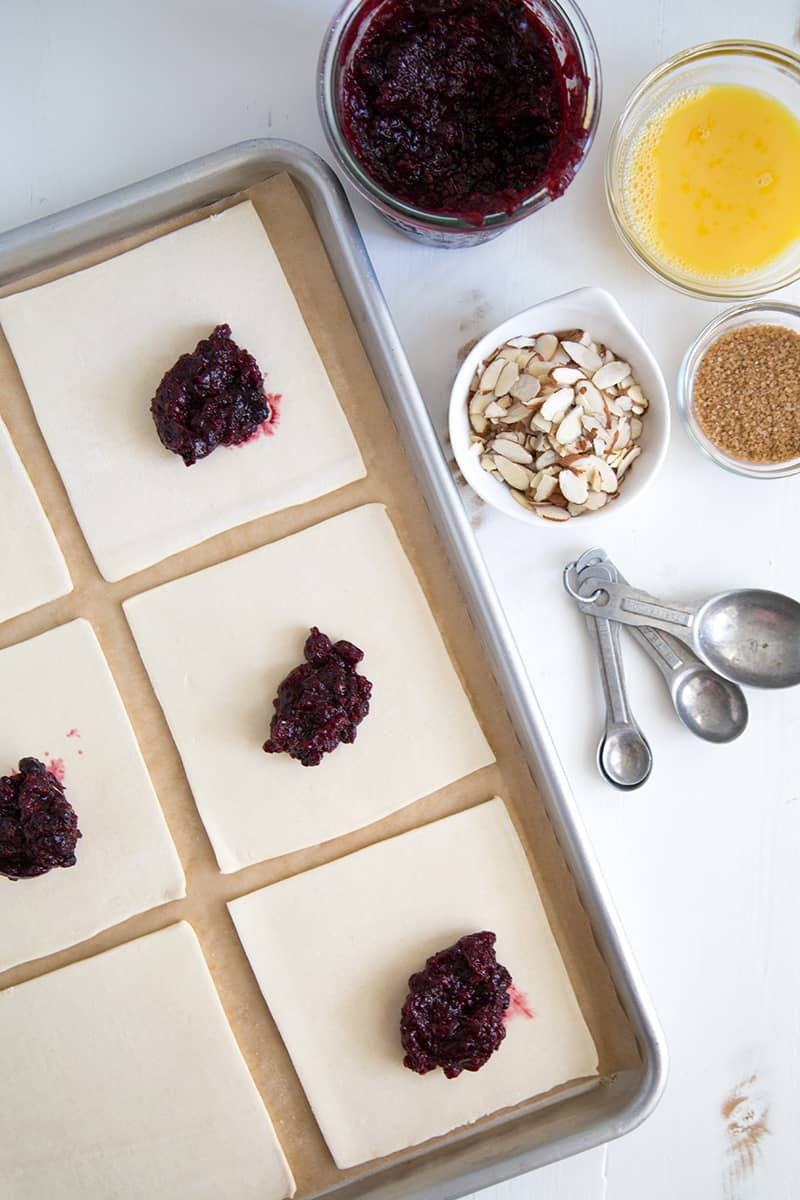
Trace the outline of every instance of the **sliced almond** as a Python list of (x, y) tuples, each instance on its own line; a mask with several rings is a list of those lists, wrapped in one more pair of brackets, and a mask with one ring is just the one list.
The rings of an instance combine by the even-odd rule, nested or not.
[(618, 480), (615, 472), (604, 459), (598, 457), (597, 462), (597, 468), (594, 474), (598, 477), (598, 486), (594, 488), (594, 476), (591, 482), (593, 490), (603, 491), (610, 494), (616, 492), (618, 487)]
[(545, 520), (558, 521), (565, 521), (571, 519), (567, 510), (551, 505), (546, 505), (536, 508), (537, 515)]
[(503, 405), (499, 404), (496, 400), (492, 400), (484, 411), (484, 417), (493, 419), (504, 418), (507, 410)]
[(494, 457), (494, 463), (497, 469), (508, 484), (513, 488), (523, 491), (527, 490), (533, 474), (526, 467), (510, 460), (498, 453)]
[(511, 496), (519, 505), (532, 512), (536, 512), (537, 510), (535, 506), (524, 493), (513, 488), (509, 491)]
[(492, 392), (505, 365), (505, 361), (499, 358), (494, 358), (488, 365), (482, 373), (479, 384), (479, 390), (486, 392)]
[(491, 472), (495, 471), (494, 460), (490, 454), (484, 454), (480, 460), (480, 466), (485, 470)]
[(580, 435), (582, 426), (581, 424), (582, 410), (577, 405), (568, 412), (559, 425), (556, 434), (557, 441), (564, 445), (568, 445), (575, 441)]
[(568, 469), (564, 469), (559, 473), (558, 484), (562, 494), (567, 501), (577, 504), (584, 503), (588, 495), (588, 485), (585, 478)]
[(563, 341), (562, 346), (565, 351), (575, 363), (586, 371), (594, 372), (601, 368), (602, 361), (598, 353), (590, 347), (574, 341)]
[(590, 454), (571, 456), (569, 464), (573, 472), (584, 473), (590, 473), (596, 469), (598, 456)]
[(552, 365), (549, 361), (545, 361), (538, 357), (533, 357), (527, 364), (525, 370), (527, 373), (540, 378), (549, 374), (550, 370), (552, 369)]
[(542, 473), (541, 477), (535, 488), (534, 495), (535, 502), (543, 502), (548, 500), (558, 485), (556, 477)]
[(536, 352), (546, 361), (550, 361), (558, 348), (558, 339), (553, 333), (546, 333), (539, 336), (536, 340)]
[(483, 413), (488, 405), (491, 401), (491, 393), (484, 393), (478, 392), (471, 396), (468, 407), (470, 414), (478, 414)]
[(546, 434), (550, 432), (552, 428), (552, 422), (543, 417), (541, 410), (539, 412), (535, 413), (531, 419), (530, 426)]
[(576, 368), (567, 366), (557, 366), (552, 371), (552, 377), (555, 383), (561, 387), (573, 385), (579, 381), (585, 379), (584, 373), (580, 370)]
[(509, 389), (509, 394), (516, 400), (522, 403), (528, 403), (538, 396), (541, 390), (541, 384), (538, 378), (532, 375), (526, 373), (520, 375), (512, 384)]
[(594, 385), (601, 390), (618, 385), (630, 372), (630, 367), (628, 363), (617, 360), (613, 360), (602, 366), (596, 371), (592, 378)]
[(588, 433), (593, 435), (604, 429), (604, 427), (599, 417), (591, 413), (583, 411), (581, 421), (583, 429)]
[(560, 421), (573, 404), (575, 392), (573, 388), (566, 387), (553, 392), (544, 402), (540, 410), (541, 417), (554, 422)]
[(471, 427), (479, 435), (484, 434), (488, 428), (489, 423), (485, 416), (480, 413), (471, 413), (469, 417)]
[(519, 367), (515, 361), (506, 361), (503, 366), (494, 387), (494, 393), (496, 397), (501, 397), (506, 395), (519, 377)]
[(536, 343), (536, 339), (532, 337), (520, 336), (508, 339), (507, 345), (520, 349), (534, 347)]
[(631, 417), (631, 434), (633, 441), (639, 438), (642, 432), (643, 424), (640, 418), (636, 417)]
[(590, 475), (597, 470), (599, 462), (602, 461), (602, 457), (590, 453), (585, 455), (575, 456), (572, 460), (570, 464), (573, 471)]
[(631, 440), (631, 430), (630, 421), (624, 417), (620, 419), (617, 429), (617, 439), (615, 445), (616, 450), (623, 449), (629, 445)]
[(559, 456), (554, 450), (550, 449), (542, 452), (536, 459), (534, 464), (537, 471), (548, 467), (557, 462)]
[(584, 408), (588, 411), (598, 415), (604, 414), (605, 411), (602, 397), (599, 391), (592, 382), (585, 380), (576, 384), (575, 390), (576, 396)]
[(526, 405), (519, 403), (515, 403), (506, 411), (505, 418), (506, 422), (511, 423), (522, 421), (527, 421), (531, 414), (530, 410)]
[(533, 457), (529, 451), (515, 441), (509, 440), (505, 438), (497, 438), (490, 442), (488, 448), (492, 451), (501, 455), (515, 463), (528, 464), (533, 461)]
[(603, 507), (608, 502), (608, 495), (604, 492), (590, 492), (583, 506), (587, 511), (595, 511)]
[(630, 448), (623, 458), (617, 470), (617, 474), (618, 478), (622, 478), (631, 464), (641, 453), (641, 447), (637, 445)]

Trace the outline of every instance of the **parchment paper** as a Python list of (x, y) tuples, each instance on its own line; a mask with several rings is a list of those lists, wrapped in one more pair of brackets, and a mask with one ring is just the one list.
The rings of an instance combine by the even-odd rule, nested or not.
[[(92, 621), (129, 713), (186, 872), (188, 898), (136, 917), (68, 950), (0, 974), (0, 990), (183, 918), (197, 931), (229, 1020), (292, 1165), (301, 1199), (341, 1185), (349, 1197), (378, 1187), (377, 1169), (391, 1166), (381, 1196), (404, 1194), (403, 1161), (428, 1153), (432, 1179), (448, 1169), (454, 1142), (465, 1161), (478, 1165), (501, 1135), (496, 1116), (426, 1144), (423, 1148), (344, 1173), (335, 1168), (248, 964), (224, 905), (228, 899), (499, 794), (506, 800), (525, 845), (555, 935), (598, 1050), (602, 1077), (640, 1064), (633, 1033), (622, 1010), (467, 612), (311, 217), (290, 176), (281, 174), (247, 191), (267, 229), (358, 442), (368, 470), (367, 478), (314, 502), (261, 519), (221, 535), (117, 584), (105, 583), (95, 567), (39, 430), (5, 339), (0, 334), (0, 409), (61, 544), (74, 582), (72, 594), (0, 627), (0, 649), (80, 615)], [(452, 656), (497, 758), (497, 763), (369, 827), (326, 844), (224, 876), (219, 873), (174, 746), (122, 613), (121, 601), (141, 591), (254, 548), (370, 500), (386, 503), (399, 535), (417, 571)], [(165, 223), (32, 277), (5, 290), (18, 290), (91, 264), (244, 199), (241, 193), (201, 211)], [(537, 1106), (526, 1102), (504, 1115), (529, 1130)]]

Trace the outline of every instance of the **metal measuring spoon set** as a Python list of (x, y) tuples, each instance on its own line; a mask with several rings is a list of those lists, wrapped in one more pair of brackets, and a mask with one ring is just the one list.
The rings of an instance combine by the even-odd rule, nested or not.
[(753, 588), (720, 593), (695, 606), (663, 602), (630, 586), (603, 550), (595, 547), (564, 567), (563, 584), (585, 616), (598, 657), (606, 709), (606, 727), (598, 748), (598, 767), (602, 776), (616, 787), (629, 791), (644, 784), (653, 768), (652, 750), (633, 716), (627, 697), (619, 633), (622, 624), (656, 665), (665, 679), (676, 714), (690, 732), (709, 742), (729, 743), (746, 729), (749, 711), (740, 684), (770, 689), (800, 685), (800, 604), (783, 594)]

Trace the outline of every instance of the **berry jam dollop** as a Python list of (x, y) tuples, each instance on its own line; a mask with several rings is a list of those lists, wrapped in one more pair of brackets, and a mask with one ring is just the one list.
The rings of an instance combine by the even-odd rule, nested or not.
[(151, 411), (159, 437), (164, 447), (182, 458), (186, 466), (190, 466), (220, 446), (238, 445), (248, 440), (264, 422), (272, 418), (271, 408), (265, 392), (263, 376), (253, 356), (237, 345), (227, 324), (221, 324), (214, 329), (209, 338), (200, 341), (193, 352), (182, 355), (164, 376), (151, 403)]
[(334, 643), (316, 627), (312, 627), (304, 648), (305, 662), (292, 670), (279, 686), (270, 727), (270, 736), (262, 748), (268, 753), (286, 752), (305, 766), (317, 766), (325, 754), (333, 751), (341, 743), (354, 743), (358, 726), (368, 713), (373, 684), (355, 669), (364, 656), (363, 651), (349, 641), (341, 640)]
[(421, 1075), (440, 1067), (447, 1078), (455, 1078), (463, 1071), (478, 1071), (499, 1047), (506, 1034), (505, 1017), (510, 1001), (511, 976), (506, 968), (498, 964), (494, 950), (496, 934), (485, 931), (464, 936), (452, 946), (435, 954), (428, 959), (423, 970), (409, 977), (409, 990), (401, 1012), (401, 1039), (405, 1054), (403, 1065)]
[(76, 814), (66, 797), (63, 785), (42, 762), (31, 756), (19, 761), (19, 772), (0, 778), (0, 873), (14, 880), (42, 875), (54, 868), (75, 866), (76, 861), (75, 848), (81, 835)]
[(343, 40), (339, 108), (343, 134), (364, 170), (388, 193), (421, 209), (453, 215), (479, 225), (489, 212), (511, 212), (528, 196), (544, 187), (553, 198), (561, 195), (574, 176), (588, 138), (583, 119), (589, 82), (582, 69), (578, 48), (565, 25), (557, 31), (558, 43), (524, 0), (374, 0)]

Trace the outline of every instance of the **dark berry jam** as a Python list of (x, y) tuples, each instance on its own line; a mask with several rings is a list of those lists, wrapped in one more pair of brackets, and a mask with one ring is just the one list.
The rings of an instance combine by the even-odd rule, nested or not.
[(452, 946), (430, 957), (422, 970), (409, 978), (409, 991), (401, 1012), (401, 1039), (405, 1054), (403, 1065), (421, 1075), (440, 1067), (448, 1078), (454, 1078), (464, 1071), (478, 1071), (499, 1047), (505, 1036), (505, 1015), (510, 1003), (509, 990), (512, 981), (508, 970), (497, 962), (494, 947), (497, 935), (485, 931), (464, 936)]
[(66, 797), (63, 785), (41, 761), (28, 756), (19, 761), (19, 773), (0, 778), (0, 873), (13, 880), (41, 875), (56, 867), (69, 867), (76, 864), (76, 841), (81, 837), (76, 814)]
[(261, 372), (254, 358), (232, 340), (230, 326), (223, 324), (215, 328), (209, 338), (200, 341), (193, 352), (182, 355), (164, 376), (151, 403), (151, 410), (161, 442), (167, 449), (180, 456), (188, 467), (220, 446), (238, 445), (248, 440), (272, 415)]
[(377, 0), (368, 5), (343, 41), (340, 111), (343, 133), (360, 164), (385, 191), (417, 208), (454, 215), (478, 225), (487, 213), (512, 211), (528, 196), (545, 187), (555, 199), (572, 180), (587, 140), (583, 119), (588, 84), (574, 40), (565, 27), (557, 33), (559, 44), (523, 0)]
[(270, 736), (262, 748), (268, 753), (287, 753), (305, 766), (317, 766), (325, 754), (333, 751), (341, 743), (354, 743), (358, 726), (368, 714), (372, 683), (355, 669), (364, 656), (363, 651), (348, 641), (341, 640), (334, 643), (314, 626), (304, 646), (305, 662), (291, 671), (279, 686), (270, 727)]

